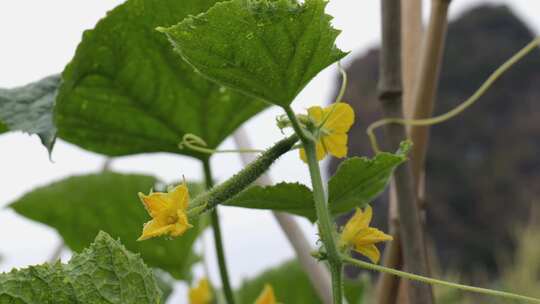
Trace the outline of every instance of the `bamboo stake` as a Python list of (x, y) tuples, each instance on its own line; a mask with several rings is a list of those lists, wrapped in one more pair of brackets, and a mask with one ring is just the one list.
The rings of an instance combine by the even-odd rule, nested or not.
[[(276, 220), (280, 226), (294, 250), (302, 267), (308, 276), (317, 293), (324, 304), (332, 304), (331, 283), (330, 274), (328, 269), (314, 259), (310, 254), (313, 250), (303, 232), (293, 216), (281, 212), (272, 212)], [(233, 138), (238, 148), (251, 148), (251, 144), (247, 135), (244, 129), (240, 128), (234, 133)], [(271, 185), (272, 182), (268, 174), (263, 174), (256, 183), (263, 185)], [(246, 153), (241, 153), (240, 156), (244, 165), (250, 163), (254, 158), (254, 156)]]
[(404, 117), (411, 118), (414, 110), (413, 88), (416, 81), (418, 61), (420, 60), (418, 48), (422, 43), (423, 34), (422, 17), (422, 0), (402, 0), (402, 53), (402, 66), (403, 84), (404, 88), (403, 93), (403, 109)]
[[(402, 117), (402, 90), (401, 47), (401, 6), (400, 1), (390, 0), (382, 0), (382, 42), (380, 60), (379, 98), (387, 117)], [(399, 202), (398, 207), (401, 229), (403, 256), (407, 271), (422, 275), (427, 274), (428, 269), (424, 238), (420, 221), (413, 178), (410, 165), (407, 163), (396, 169), (394, 176), (395, 192)], [(433, 297), (431, 286), (423, 284), (410, 283), (408, 293), (409, 303), (422, 304), (433, 304)], [(407, 136), (404, 126), (390, 125), (387, 128), (387, 142), (394, 148)]]
[[(421, 58), (418, 64), (417, 75), (413, 77), (413, 89), (411, 93), (408, 108), (412, 108), (411, 119), (418, 119), (431, 117), (433, 113), (445, 45), (448, 23), (448, 10), (451, 0), (432, 0), (431, 5), (430, 18), (426, 34), (422, 44), (422, 49)], [(416, 127), (412, 126), (409, 131), (409, 136), (413, 142), (413, 146), (411, 154), (411, 163), (417, 199), (421, 210), (421, 214), (425, 216), (425, 173), (424, 168), (428, 145), (429, 133), (429, 127)], [(430, 275), (429, 262), (428, 263), (428, 271), (427, 275)]]
[[(402, 43), (401, 58), (402, 56), (403, 96), (403, 115), (407, 118), (411, 118), (414, 108), (414, 102), (412, 98), (412, 93), (415, 81), (416, 69), (418, 63), (419, 55), (417, 50), (422, 41), (423, 28), (422, 23), (422, 0), (402, 0), (401, 25)], [(388, 244), (385, 250), (383, 258), (383, 263), (386, 267), (399, 269), (402, 268), (401, 236), (399, 232), (399, 221), (397, 209), (397, 199), (395, 186), (393, 182), (390, 187), (389, 206), (388, 222), (389, 226), (389, 233), (393, 236), (394, 241)], [(377, 294), (376, 298), (378, 304), (387, 304), (400, 303), (404, 304), (403, 301), (398, 301), (398, 296), (400, 288), (400, 278), (386, 273), (381, 273), (377, 285)], [(403, 281), (404, 285), (408, 282)]]
[[(429, 23), (423, 45), (421, 59), (419, 63), (418, 72), (412, 96), (414, 102), (413, 119), (418, 119), (431, 117), (433, 113), (434, 101), (436, 95), (440, 74), (440, 70), (445, 43), (448, 23), (447, 18), (448, 10), (451, 0), (432, 0), (431, 10)], [(412, 149), (411, 158), (411, 163), (417, 192), (421, 203), (424, 199), (423, 186), (423, 176), (429, 133), (429, 127), (411, 127), (410, 136), (414, 144)]]

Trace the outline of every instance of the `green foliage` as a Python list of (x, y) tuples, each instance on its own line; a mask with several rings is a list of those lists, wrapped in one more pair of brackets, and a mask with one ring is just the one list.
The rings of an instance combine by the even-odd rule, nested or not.
[[(512, 261), (507, 257), (505, 265), (501, 265), (502, 273), (499, 284), (505, 287), (503, 289), (511, 290), (518, 293), (539, 298), (540, 298), (540, 291), (538, 287), (540, 283), (540, 227), (537, 221), (530, 221), (533, 223), (524, 229), (516, 229), (515, 237), (516, 247)], [(532, 211), (535, 216), (530, 218), (538, 218), (538, 209), (533, 208)], [(504, 303), (500, 300), (495, 303)]]
[(86, 247), (92, 240), (94, 235), (101, 230), (108, 232), (114, 237), (120, 238), (127, 248), (132, 251), (140, 254), (148, 265), (162, 269), (168, 272), (177, 279), (190, 279), (190, 267), (197, 259), (191, 248), (202, 227), (193, 222), (195, 227), (187, 231), (183, 236), (172, 241), (161, 238), (137, 242), (136, 240), (141, 234), (143, 225), (150, 218), (137, 196), (138, 191), (146, 193), (157, 183), (154, 177), (139, 175), (125, 175), (114, 173), (102, 173), (89, 175), (72, 177), (66, 179), (32, 191), (16, 201), (11, 205), (19, 214), (52, 227), (58, 231), (66, 243), (72, 250), (79, 251)]
[(215, 4), (216, 0), (129, 0), (113, 10), (91, 30), (86, 31), (73, 59), (62, 74), (63, 82), (59, 92), (55, 113), (55, 121), (59, 130), (59, 136), (86, 149), (109, 155), (124, 155), (148, 152), (171, 152), (189, 155), (204, 159), (209, 156), (187, 150), (179, 150), (177, 146), (185, 133), (192, 133), (203, 138), (211, 148), (215, 148), (242, 123), (263, 109), (266, 104), (233, 92), (208, 81), (199, 75), (173, 51), (165, 36), (154, 30), (157, 25), (171, 25), (191, 14), (199, 14)]
[(302, 4), (292, 0), (234, 0), (219, 3), (203, 14), (188, 17), (178, 24), (168, 28), (160, 28), (169, 38), (177, 51), (202, 74), (219, 83), (280, 106), (288, 106), (308, 82), (323, 69), (345, 56), (334, 44), (339, 31), (332, 28), (330, 24), (331, 17), (324, 12), (327, 2), (323, 0), (307, 0)]
[(307, 276), (299, 264), (296, 260), (292, 260), (272, 269), (266, 271), (254, 278), (244, 281), (236, 294), (239, 303), (244, 304), (253, 303), (263, 289), (266, 284), (270, 284), (274, 289), (278, 303), (312, 304), (321, 303)]
[(151, 271), (143, 262), (140, 257), (126, 250), (119, 241), (115, 241), (106, 233), (100, 232), (88, 249), (79, 254), (75, 254), (68, 264), (57, 263), (34, 266), (20, 270), (14, 270), (9, 273), (0, 274), (0, 304), (100, 304), (104, 303), (115, 304), (156, 304), (160, 302), (161, 293)]
[(370, 283), (371, 278), (368, 277), (364, 279), (355, 279), (355, 280), (344, 278), (344, 295), (347, 300), (348, 304), (362, 304), (367, 301), (365, 301), (365, 294), (371, 289), (372, 291), (373, 287)]
[(271, 186), (252, 186), (243, 191), (231, 199), (225, 202), (225, 205), (257, 209), (270, 209), (276, 211), (280, 211), (287, 212), (301, 216), (307, 217), (312, 222), (316, 220), (316, 217), (313, 200), (313, 195), (310, 189), (303, 184), (295, 183), (281, 183)]
[(363, 207), (374, 199), (385, 189), (389, 182), (394, 169), (399, 165), (407, 160), (406, 156), (401, 151), (396, 154), (388, 153), (379, 153), (374, 158), (370, 159), (363, 157), (352, 157), (342, 162), (338, 168), (336, 174), (329, 180), (328, 187), (330, 208), (336, 214), (344, 213), (355, 207)]
[[(406, 160), (406, 149), (395, 154), (387, 153), (381, 153), (371, 159), (356, 157), (345, 160), (339, 167), (336, 173), (329, 181), (329, 203), (330, 211), (335, 215), (349, 211), (356, 207), (363, 207), (374, 199), (385, 189), (388, 184), (394, 169)], [(280, 183), (272, 186), (251, 186), (223, 204), (225, 205), (257, 209), (267, 209), (287, 212), (305, 217), (312, 221), (317, 220), (312, 191), (304, 185), (297, 183)]]
[(52, 113), (57, 92), (60, 81), (60, 75), (53, 75), (21, 87), (10, 89), (0, 89), (0, 133), (10, 131), (21, 131), (32, 134), (37, 134), (40, 138), (42, 143), (50, 152), (54, 144), (56, 132), (52, 119)]

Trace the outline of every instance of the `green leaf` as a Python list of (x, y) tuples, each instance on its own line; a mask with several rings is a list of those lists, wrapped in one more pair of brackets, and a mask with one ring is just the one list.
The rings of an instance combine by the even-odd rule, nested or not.
[[(336, 173), (329, 181), (329, 204), (332, 214), (337, 215), (347, 212), (356, 207), (363, 207), (379, 195), (387, 186), (395, 168), (408, 159), (404, 156), (408, 150), (406, 142), (397, 154), (386, 153), (380, 153), (372, 159), (356, 157), (350, 158), (341, 163)], [(287, 212), (308, 218), (312, 222), (316, 220), (316, 214), (312, 192), (307, 186), (297, 183), (287, 183), (283, 182), (276, 185), (268, 186), (251, 186), (234, 197), (224, 203), (224, 205), (256, 209), (264, 209)]]
[(307, 276), (299, 264), (296, 260), (292, 260), (270, 270), (264, 272), (254, 278), (244, 281), (239, 289), (236, 293), (239, 304), (253, 303), (263, 289), (265, 284), (269, 284), (273, 287), (278, 303), (312, 304), (321, 303)]
[(158, 29), (167, 34), (177, 52), (198, 71), (207, 77), (219, 83), (280, 106), (288, 106), (310, 80), (322, 70), (346, 55), (335, 46), (335, 41), (340, 31), (332, 28), (330, 22), (332, 18), (324, 12), (327, 1), (321, 0), (306, 0), (302, 5), (294, 0), (234, 0), (218, 3), (205, 13), (194, 16), (190, 16), (175, 26)]
[(63, 82), (59, 92), (55, 113), (55, 119), (60, 137), (89, 150), (113, 156), (150, 152), (169, 152), (183, 154), (205, 159), (209, 156), (187, 150), (179, 150), (177, 146), (185, 133), (192, 133), (204, 139), (210, 148), (215, 148), (242, 123), (266, 107), (264, 103), (231, 91), (208, 81), (199, 75), (173, 51), (165, 36), (154, 30), (159, 25), (171, 25), (191, 14), (199, 14), (215, 4), (216, 0), (129, 0), (114, 9), (91, 30), (86, 31), (73, 59), (62, 74)]
[(192, 246), (203, 227), (194, 223), (195, 227), (189, 230), (181, 237), (171, 240), (160, 238), (137, 242), (136, 240), (141, 234), (143, 225), (150, 218), (137, 196), (138, 192), (148, 193), (157, 181), (154, 177), (141, 175), (125, 175), (114, 173), (103, 173), (72, 177), (37, 189), (25, 195), (10, 206), (18, 213), (26, 217), (53, 227), (58, 231), (66, 243), (72, 250), (79, 251), (90, 243), (98, 231), (103, 230), (120, 239), (130, 251), (140, 253), (142, 257), (149, 266), (160, 268), (168, 272), (177, 279), (190, 279), (191, 265), (197, 261), (197, 257), (192, 250)]
[(306, 217), (312, 222), (316, 220), (316, 216), (314, 207), (313, 196), (311, 190), (303, 184), (295, 183), (283, 183), (272, 186), (252, 186), (243, 191), (231, 199), (225, 202), (225, 205), (232, 206), (256, 209), (268, 209), (276, 211), (288, 212), (297, 215)]
[(371, 277), (367, 276), (360, 279), (349, 279), (345, 274), (344, 283), (344, 295), (347, 300), (347, 303), (352, 304), (362, 304), (365, 302), (364, 299), (366, 293), (369, 294), (369, 291), (374, 289), (371, 283)]
[(73, 288), (64, 282), (66, 276), (64, 266), (59, 263), (53, 264), (46, 264), (39, 266), (31, 266), (28, 268), (20, 270), (15, 269), (8, 273), (4, 273), (0, 274), (0, 304), (10, 304), (14, 303), (19, 304), (66, 304), (77, 303), (74, 294)]
[(0, 274), (0, 304), (99, 304), (103, 303), (116, 304), (156, 304), (160, 302), (161, 294), (152, 272), (143, 262), (140, 257), (126, 250), (119, 241), (115, 241), (106, 233), (100, 232), (90, 247), (79, 254), (75, 254), (68, 264), (57, 263), (34, 266), (20, 270), (14, 270), (9, 273)]
[(346, 212), (356, 207), (363, 207), (374, 199), (385, 189), (389, 182), (395, 168), (407, 160), (404, 153), (398, 152), (398, 154), (386, 153), (379, 153), (372, 160), (364, 157), (352, 157), (342, 162), (338, 168), (336, 173), (329, 181), (329, 202), (331, 210), (334, 214), (338, 214)]
[(60, 75), (53, 75), (21, 87), (10, 89), (0, 89), (0, 133), (10, 131), (22, 131), (31, 134), (37, 134), (40, 138), (44, 146), (51, 152), (55, 140), (56, 130), (52, 120), (52, 115), (55, 99), (60, 81)]

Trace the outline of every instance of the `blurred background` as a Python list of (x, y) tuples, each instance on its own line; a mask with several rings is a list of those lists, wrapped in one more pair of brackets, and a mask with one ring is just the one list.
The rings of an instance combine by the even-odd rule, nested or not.
[[(472, 108), (456, 119), (432, 129), (426, 172), (427, 176), (428, 223), (431, 247), (436, 248), (435, 261), (444, 260), (446, 274), (480, 283), (499, 276), (524, 288), (520, 275), (508, 269), (521, 269), (537, 281), (540, 274), (540, 254), (537, 249), (515, 241), (519, 229), (528, 229), (527, 241), (539, 244), (538, 236), (524, 224), (535, 222), (534, 204), (540, 200), (540, 161), (537, 156), (540, 151), (540, 85), (540, 57), (537, 52), (511, 70)], [(474, 91), (491, 71), (540, 32), (540, 2), (521, 0), (494, 1), (456, 0), (451, 5), (451, 19), (436, 111), (441, 113), (455, 106)], [(50, 2), (22, 0), (0, 2), (0, 88), (20, 86), (61, 71), (72, 57), (83, 31), (90, 28), (111, 9), (124, 1), (73, 1), (61, 0)], [(380, 1), (357, 1), (331, 0), (327, 12), (334, 16), (333, 25), (343, 31), (336, 42), (341, 49), (351, 51), (344, 61), (350, 80), (345, 99), (356, 107), (357, 121), (352, 132), (350, 155), (371, 155), (364, 129), (381, 115), (376, 95), (378, 45), (380, 38)], [(0, 207), (6, 206), (33, 188), (70, 176), (100, 171), (105, 161), (103, 157), (62, 141), (57, 142), (50, 161), (38, 138), (20, 133), (0, 134)], [(292, 258), (294, 253), (270, 212), (225, 207), (221, 210), (227, 258), (234, 286), (239, 286), (243, 280)], [(0, 271), (42, 263), (53, 255), (61, 240), (54, 230), (21, 217), (11, 210), (3, 207), (0, 211)], [(200, 164), (190, 158), (168, 154), (149, 154), (112, 159), (112, 169), (119, 172), (151, 174), (166, 182), (176, 181), (182, 176), (202, 180)], [(321, 73), (309, 84), (294, 103), (295, 110), (300, 111), (313, 104), (326, 104), (332, 101), (338, 84), (336, 67), (332, 66)], [(255, 147), (263, 148), (283, 137), (274, 123), (279, 110), (272, 107), (250, 120), (244, 127)], [(296, 153), (288, 153), (272, 169), (270, 174), (275, 181), (298, 181), (309, 184), (307, 169), (297, 158)], [(223, 181), (242, 167), (237, 155), (216, 155), (212, 160), (216, 178)], [(219, 283), (210, 230), (203, 236), (212, 280)], [(384, 196), (375, 205), (378, 225), (384, 229), (387, 202)], [(185, 303), (186, 286), (178, 283), (170, 303)], [(317, 240), (315, 227), (305, 219), (297, 219), (313, 243)], [(221, 148), (235, 148), (234, 143), (229, 138)], [(332, 172), (338, 162), (328, 161), (328, 172)], [(72, 253), (63, 249), (62, 258), (67, 261)], [(426, 21), (430, 2), (425, 0), (424, 15)], [(199, 267), (195, 273), (199, 277), (203, 271)]]

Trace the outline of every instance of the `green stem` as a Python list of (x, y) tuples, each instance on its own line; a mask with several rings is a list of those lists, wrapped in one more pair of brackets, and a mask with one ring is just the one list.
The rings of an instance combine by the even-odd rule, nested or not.
[(402, 278), (421, 282), (433, 285), (439, 285), (476, 293), (488, 295), (508, 299), (524, 301), (534, 303), (540, 303), (540, 299), (500, 291), (477, 287), (454, 283), (437, 279), (422, 276), (374, 264), (361, 261), (345, 255), (341, 255), (342, 261), (365, 269), (386, 273), (397, 276)]
[(322, 179), (318, 162), (316, 158), (316, 147), (315, 142), (311, 140), (305, 135), (298, 122), (294, 113), (290, 107), (286, 107), (285, 110), (292, 124), (293, 128), (298, 136), (302, 141), (306, 154), (312, 183), (313, 193), (318, 221), (319, 232), (327, 254), (331, 272), (332, 282), (333, 300), (334, 304), (341, 304), (343, 296), (342, 277), (342, 264), (339, 252), (334, 235), (334, 226), (332, 218), (328, 209), (326, 196), (324, 190)]
[(227, 180), (204, 193), (194, 198), (190, 203), (188, 214), (189, 217), (197, 217), (201, 213), (213, 209), (219, 204), (224, 203), (243, 190), (268, 170), (275, 160), (290, 150), (298, 140), (297, 135), (293, 135), (280, 141), (260, 155), (257, 159), (246, 166), (243, 169)]
[[(211, 220), (214, 238), (216, 252), (222, 284), (223, 291), (225, 296), (226, 304), (234, 304), (235, 302), (234, 297), (230, 283), (224, 250), (221, 230), (217, 208), (214, 208), (211, 212)], [(208, 189), (213, 187), (213, 180), (210, 165), (210, 161), (207, 159), (203, 161), (203, 166), (206, 185)]]

